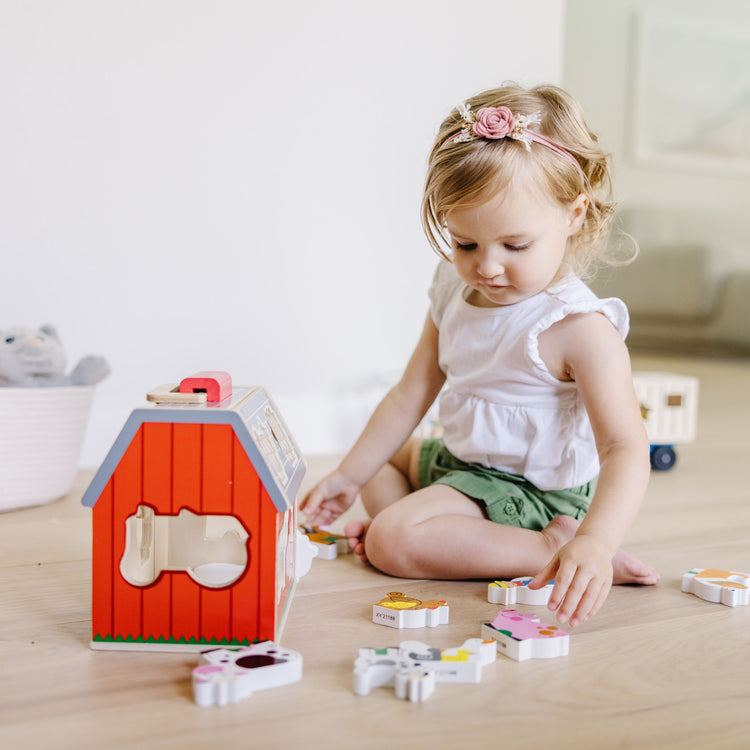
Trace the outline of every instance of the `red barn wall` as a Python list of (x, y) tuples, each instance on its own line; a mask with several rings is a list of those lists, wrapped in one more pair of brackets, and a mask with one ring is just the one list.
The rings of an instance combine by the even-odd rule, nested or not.
[[(93, 509), (94, 535), (93, 566), (93, 638), (188, 640), (242, 642), (275, 636), (275, 578), (277, 523), (284, 516), (278, 513), (230, 425), (144, 423), (138, 430)], [(125, 548), (125, 520), (143, 503), (152, 506), (157, 514), (176, 515), (183, 507), (199, 514), (232, 514), (241, 521), (248, 533), (248, 567), (242, 577), (230, 587), (215, 589), (202, 587), (183, 572), (163, 572), (154, 584), (143, 588), (131, 585), (120, 575), (119, 564)]]

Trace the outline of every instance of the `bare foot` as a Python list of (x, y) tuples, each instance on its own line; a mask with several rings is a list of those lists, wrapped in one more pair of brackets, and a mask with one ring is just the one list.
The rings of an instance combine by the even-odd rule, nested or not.
[(363, 562), (368, 562), (365, 551), (365, 537), (371, 523), (371, 518), (364, 520), (354, 520), (347, 523), (344, 529), (344, 533), (348, 538), (349, 544), (355, 554), (359, 555)]
[[(613, 584), (633, 583), (645, 585), (655, 585), (661, 576), (653, 567), (647, 565), (620, 548), (612, 560), (613, 570)], [(558, 516), (552, 520), (542, 532), (552, 549), (553, 554), (574, 537), (580, 523), (569, 516)]]
[(653, 568), (647, 565), (623, 550), (621, 548), (615, 555), (612, 562), (614, 572), (613, 581), (614, 584), (634, 583), (645, 585), (653, 585), (657, 583), (660, 577), (659, 573)]

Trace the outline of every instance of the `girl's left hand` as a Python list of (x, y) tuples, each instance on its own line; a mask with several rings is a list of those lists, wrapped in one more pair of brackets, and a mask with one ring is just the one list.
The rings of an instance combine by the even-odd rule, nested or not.
[(529, 588), (540, 588), (554, 579), (555, 583), (548, 605), (549, 609), (557, 612), (557, 621), (561, 623), (568, 622), (574, 627), (587, 621), (597, 613), (605, 601), (611, 587), (613, 578), (612, 555), (606, 546), (593, 536), (579, 534), (561, 548), (548, 564), (529, 584)]

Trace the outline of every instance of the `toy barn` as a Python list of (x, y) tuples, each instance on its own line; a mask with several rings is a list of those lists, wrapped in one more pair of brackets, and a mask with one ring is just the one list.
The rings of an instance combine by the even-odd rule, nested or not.
[(259, 640), (279, 639), (298, 575), (296, 497), (306, 466), (276, 407), (262, 388), (233, 388), (227, 373), (205, 372), (184, 380), (177, 386), (162, 386), (148, 395), (147, 404), (132, 413), (85, 494), (83, 504), (93, 508), (92, 647), (106, 649), (203, 650), (207, 647), (247, 645)]

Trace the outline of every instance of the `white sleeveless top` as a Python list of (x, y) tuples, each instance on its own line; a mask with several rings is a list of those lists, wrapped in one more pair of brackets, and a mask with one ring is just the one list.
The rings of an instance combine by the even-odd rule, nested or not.
[(509, 306), (482, 308), (471, 305), (465, 299), (472, 290), (459, 278), (451, 264), (441, 260), (430, 287), (431, 315), (439, 331), (439, 364), (446, 376), (446, 385), (440, 397), (440, 416), (446, 448), (458, 458), (522, 476), (542, 490), (574, 488), (598, 476), (599, 464), (592, 429), (576, 384), (558, 380), (548, 371), (538, 352), (538, 335), (570, 314), (598, 311), (606, 316), (625, 339), (630, 325), (626, 306), (617, 298), (599, 299), (579, 278), (571, 276), (531, 298)]

